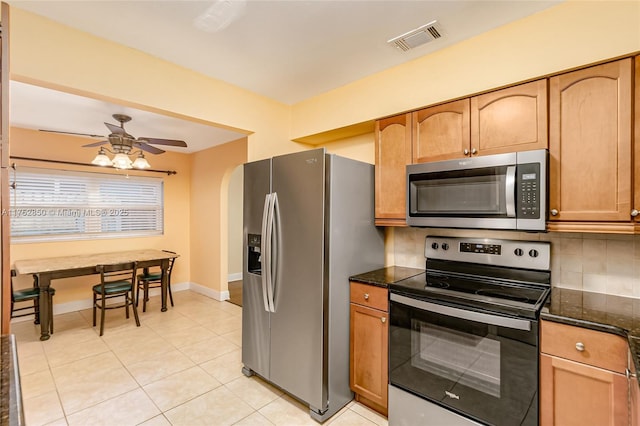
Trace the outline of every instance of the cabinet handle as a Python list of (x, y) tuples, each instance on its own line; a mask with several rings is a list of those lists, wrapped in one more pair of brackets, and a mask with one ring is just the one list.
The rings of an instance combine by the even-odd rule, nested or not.
[(552, 209), (550, 212), (552, 216), (557, 216), (558, 214), (558, 210), (556, 209)]
[(364, 294), (364, 299), (367, 300), (369, 299), (369, 294), (367, 293)]
[(381, 317), (381, 322), (384, 323), (386, 322), (386, 318), (385, 317)]
[(633, 217), (639, 216), (637, 215), (640, 214), (640, 211), (636, 210), (638, 209), (633, 209), (630, 214)]
[(472, 148), (471, 150), (471, 154), (474, 155), (478, 152), (477, 151), (476, 148)]
[(463, 151), (463, 153), (465, 156), (469, 155), (469, 150), (465, 148)]
[(583, 352), (585, 349), (585, 345), (581, 342), (577, 342), (575, 345), (576, 350), (580, 351), (578, 352)]

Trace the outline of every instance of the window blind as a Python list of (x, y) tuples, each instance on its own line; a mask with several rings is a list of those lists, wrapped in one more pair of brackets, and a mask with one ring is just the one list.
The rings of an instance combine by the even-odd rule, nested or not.
[(128, 237), (136, 236), (159, 235), (163, 233), (163, 179), (156, 178), (31, 168), (18, 168), (15, 173), (10, 195), (11, 208), (10, 217), (12, 242), (41, 241)]

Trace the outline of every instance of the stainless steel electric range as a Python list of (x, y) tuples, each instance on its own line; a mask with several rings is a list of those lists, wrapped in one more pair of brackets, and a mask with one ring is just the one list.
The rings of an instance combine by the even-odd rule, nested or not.
[(427, 237), (425, 241), (426, 273), (390, 284), (389, 379), (389, 422), (391, 426), (426, 424), (466, 425), (471, 424), (510, 425), (538, 425), (539, 339), (539, 313), (550, 292), (550, 242), (436, 237)]

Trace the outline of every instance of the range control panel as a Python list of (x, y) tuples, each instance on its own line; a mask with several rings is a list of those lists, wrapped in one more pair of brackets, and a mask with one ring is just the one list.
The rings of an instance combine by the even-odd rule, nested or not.
[(540, 270), (550, 270), (550, 242), (540, 241), (529, 241), (494, 239), (487, 239), (427, 236), (425, 240), (425, 258), (430, 259), (448, 260), (520, 268)]

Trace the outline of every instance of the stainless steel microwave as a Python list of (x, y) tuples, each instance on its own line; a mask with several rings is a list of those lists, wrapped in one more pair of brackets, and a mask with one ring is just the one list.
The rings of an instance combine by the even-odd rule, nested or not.
[(407, 166), (407, 222), (408, 226), (429, 227), (497, 229), (532, 231), (545, 231), (547, 216), (548, 151), (543, 149), (435, 162), (415, 164)]

